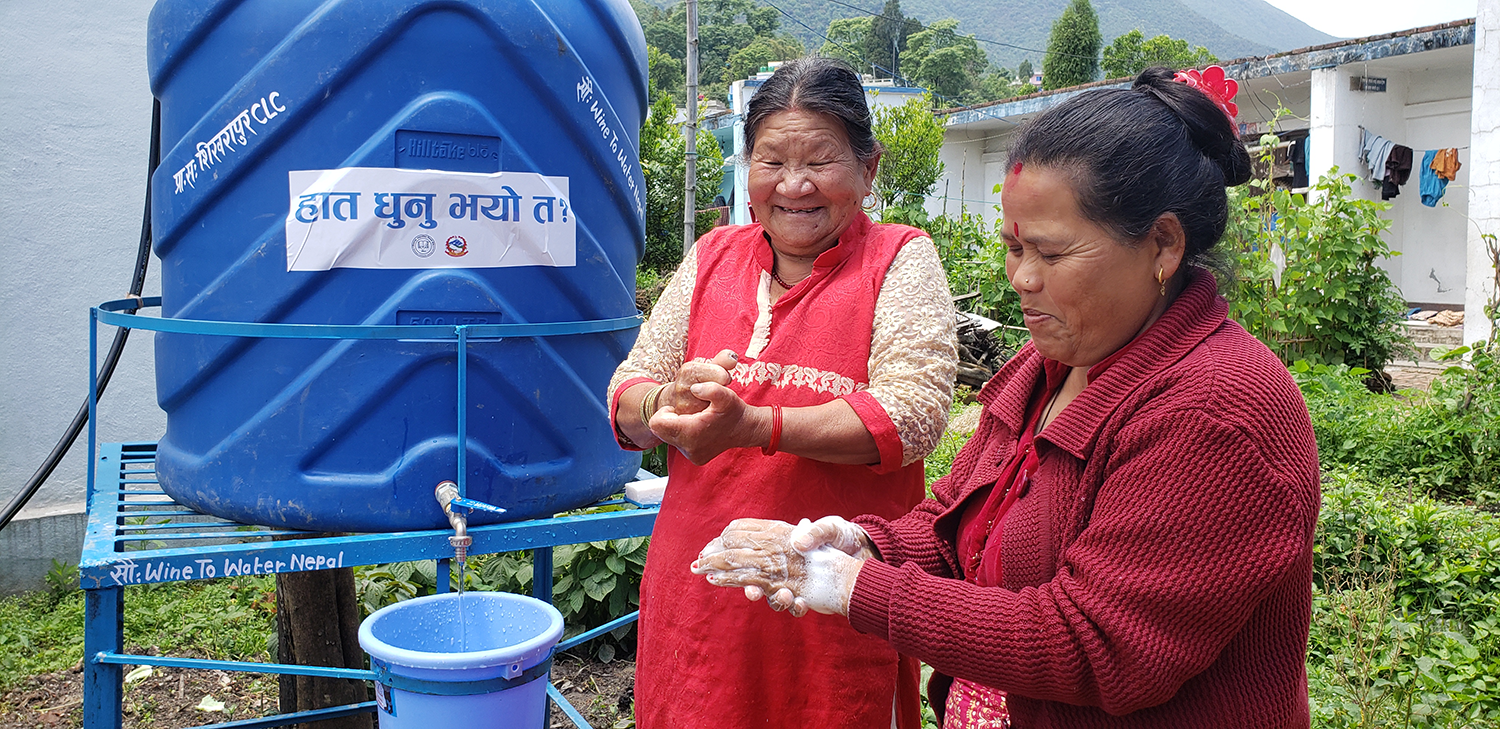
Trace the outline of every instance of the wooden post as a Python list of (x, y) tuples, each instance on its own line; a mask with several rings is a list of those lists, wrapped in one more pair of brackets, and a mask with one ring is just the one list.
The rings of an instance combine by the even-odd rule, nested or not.
[[(360, 617), (352, 568), (276, 574), (278, 663), (364, 669), (364, 654), (358, 643)], [(279, 676), (280, 712), (288, 713), (369, 701), (365, 682), (345, 679), (284, 675)], [(373, 714), (363, 713), (344, 717), (300, 724), (303, 729), (372, 729)]]
[(686, 111), (687, 119), (685, 156), (684, 236), (683, 249), (684, 253), (690, 250), (695, 241), (696, 213), (696, 164), (697, 160), (696, 139), (698, 130), (697, 109), (698, 81), (699, 70), (698, 61), (697, 0), (686, 0)]

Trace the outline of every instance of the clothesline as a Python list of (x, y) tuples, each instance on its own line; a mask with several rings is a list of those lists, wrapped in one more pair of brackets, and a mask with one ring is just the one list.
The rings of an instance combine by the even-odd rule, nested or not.
[[(1442, 147), (1437, 147), (1434, 149), (1445, 149), (1449, 148), (1459, 150), (1463, 150), (1470, 149), (1470, 145), (1464, 145), (1460, 146)], [(1358, 125), (1358, 129), (1368, 132), (1369, 130), (1362, 125)]]
[(1419, 157), (1420, 162), (1414, 165), (1415, 150), (1372, 132), (1360, 124), (1358, 151), (1359, 160), (1370, 169), (1370, 181), (1381, 188), (1381, 200), (1388, 200), (1400, 195), (1400, 187), (1406, 183), (1415, 166), (1418, 173), (1421, 203), (1433, 208), (1442, 197), (1448, 182), (1454, 180), (1462, 164), (1459, 160), (1458, 146), (1424, 150)]

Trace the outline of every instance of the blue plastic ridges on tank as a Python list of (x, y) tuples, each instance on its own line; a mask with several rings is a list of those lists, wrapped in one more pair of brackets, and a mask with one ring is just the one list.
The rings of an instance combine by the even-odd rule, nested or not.
[[(162, 267), (163, 316), (205, 320), (318, 324), (509, 323), (586, 321), (634, 315), (634, 269), (644, 242), (644, 182), (637, 155), (638, 131), (646, 111), (645, 41), (625, 0), (584, 0), (399, 2), (394, 0), (160, 0), (152, 10), (147, 48), (151, 87), (162, 103), (163, 160), (153, 180), (153, 232)], [(437, 482), (457, 478), (456, 346), (451, 342), (284, 340), (160, 333), (156, 335), (158, 401), (169, 416), (156, 461), (164, 490), (198, 510), (249, 523), (318, 530), (386, 531), (447, 526), (431, 492)], [(287, 271), (285, 231), (290, 170), (423, 166), (460, 171), (515, 171), (567, 177), (577, 221), (577, 266), (472, 269)], [(635, 331), (473, 342), (468, 363), (466, 497), (506, 508), (506, 519), (530, 519), (590, 503), (614, 491), (635, 473), (640, 459), (617, 448), (606, 416), (604, 394), (610, 374), (634, 341)], [(485, 146), (486, 156), (459, 160), (421, 153), (435, 139)], [(235, 133), (208, 153), (203, 148), (228, 127)]]

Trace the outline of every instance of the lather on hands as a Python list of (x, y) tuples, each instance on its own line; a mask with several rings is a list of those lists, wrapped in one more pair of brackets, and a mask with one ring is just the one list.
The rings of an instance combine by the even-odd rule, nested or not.
[(790, 609), (795, 616), (802, 616), (810, 609), (820, 613), (847, 615), (849, 600), (863, 560), (876, 557), (872, 543), (861, 528), (837, 516), (827, 516), (815, 522), (804, 520), (794, 527), (786, 522), (756, 519), (738, 519), (728, 525), (720, 536), (707, 544), (691, 568), (694, 573), (706, 575), (712, 585), (744, 588), (747, 599), (758, 600), (764, 594), (774, 610)]

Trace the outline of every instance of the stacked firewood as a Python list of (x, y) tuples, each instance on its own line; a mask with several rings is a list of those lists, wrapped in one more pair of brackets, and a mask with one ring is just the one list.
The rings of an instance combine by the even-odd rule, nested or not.
[(981, 388), (1005, 362), (1014, 355), (1014, 351), (1006, 348), (993, 331), (987, 331), (980, 322), (960, 313), (957, 322), (957, 333), (959, 358), (956, 383), (974, 390)]

